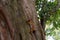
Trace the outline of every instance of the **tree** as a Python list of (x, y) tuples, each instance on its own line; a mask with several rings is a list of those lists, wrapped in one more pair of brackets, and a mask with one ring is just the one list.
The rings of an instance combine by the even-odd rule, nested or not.
[(1, 0), (0, 3), (0, 29), (1, 27), (0, 32), (0, 40), (45, 40), (45, 36), (42, 26), (40, 25), (38, 20), (36, 11), (35, 6), (35, 0)]

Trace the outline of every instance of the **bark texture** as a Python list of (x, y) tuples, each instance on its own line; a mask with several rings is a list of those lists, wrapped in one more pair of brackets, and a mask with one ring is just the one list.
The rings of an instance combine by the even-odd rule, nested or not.
[(38, 21), (36, 12), (35, 7), (35, 0), (1, 0), (0, 3), (0, 39), (3, 40), (45, 40), (45, 37), (44, 32)]

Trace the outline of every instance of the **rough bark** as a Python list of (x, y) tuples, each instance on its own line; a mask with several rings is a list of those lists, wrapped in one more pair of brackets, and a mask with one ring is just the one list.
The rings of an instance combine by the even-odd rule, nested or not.
[[(35, 0), (2, 0), (0, 1), (0, 38), (1, 40), (45, 40), (44, 32), (41, 26), (40, 26), (37, 18), (36, 10), (35, 10)], [(3, 22), (3, 24), (1, 22)], [(1, 34), (2, 32), (3, 34)], [(1, 35), (3, 35), (1, 36)], [(5, 23), (5, 24), (4, 24)], [(1, 25), (2, 25), (2, 26)], [(5, 33), (5, 34), (4, 33)], [(7, 35), (8, 34), (8, 35)], [(2, 37), (3, 36), (3, 37)], [(2, 39), (3, 38), (3, 39)]]

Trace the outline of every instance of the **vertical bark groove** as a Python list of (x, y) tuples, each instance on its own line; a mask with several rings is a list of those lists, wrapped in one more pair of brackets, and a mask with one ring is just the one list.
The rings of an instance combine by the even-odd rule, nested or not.
[[(5, 15), (6, 11), (5, 13), (6, 10), (3, 10), (3, 7), (0, 7), (0, 26), (1, 30), (0, 30), (2, 34), (1, 33), (2, 36), (1, 37), (2, 39), (0, 40), (8, 40), (8, 38), (10, 35), (11, 39), (9, 38), (11, 40), (13, 40), (13, 35), (14, 29), (13, 29), (11, 24), (6, 14)], [(9, 35), (7, 35), (8, 33)]]

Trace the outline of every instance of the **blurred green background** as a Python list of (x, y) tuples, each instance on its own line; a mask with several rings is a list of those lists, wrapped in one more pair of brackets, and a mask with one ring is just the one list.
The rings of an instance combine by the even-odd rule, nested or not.
[(39, 21), (41, 21), (42, 17), (44, 19), (43, 22), (44, 20), (45, 28), (46, 36), (46, 40), (60, 40), (60, 0), (36, 0), (36, 7), (35, 5), (38, 16)]

